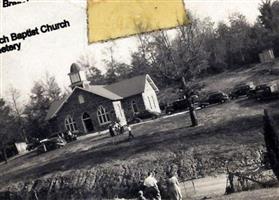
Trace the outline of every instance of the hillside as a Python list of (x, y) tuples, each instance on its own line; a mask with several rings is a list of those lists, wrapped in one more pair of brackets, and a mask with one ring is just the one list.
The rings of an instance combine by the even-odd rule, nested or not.
[[(190, 122), (187, 113), (160, 118), (150, 122), (133, 126), (133, 130), (136, 137), (132, 142), (127, 140), (127, 134), (112, 138), (107, 135), (88, 135), (80, 137), (78, 141), (69, 144), (63, 148), (39, 155), (34, 152), (12, 159), (8, 164), (0, 163), (0, 177), (1, 199), (7, 190), (11, 191), (15, 195), (25, 198), (29, 197), (34, 189), (38, 194), (40, 199), (97, 199), (112, 198), (116, 195), (128, 198), (134, 197), (138, 190), (141, 182), (149, 170), (155, 170), (164, 197), (166, 174), (170, 167), (177, 169), (180, 181), (225, 173), (229, 160), (229, 169), (243, 169), (248, 164), (252, 165), (259, 162), (258, 152), (263, 149), (262, 121), (263, 109), (268, 108), (274, 111), (275, 118), (279, 104), (278, 100), (261, 103), (243, 98), (226, 104), (216, 105), (197, 111), (200, 126), (194, 128), (189, 126)], [(221, 74), (199, 81), (205, 84), (204, 91), (216, 89), (221, 89), (225, 90), (232, 87), (233, 83), (237, 83), (237, 75), (241, 81), (266, 81), (277, 79), (274, 73), (279, 66), (275, 63), (270, 70), (265, 66), (258, 65), (250, 69)]]

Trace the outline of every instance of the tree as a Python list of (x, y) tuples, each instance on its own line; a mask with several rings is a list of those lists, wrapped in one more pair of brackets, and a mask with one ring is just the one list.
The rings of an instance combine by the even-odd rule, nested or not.
[(105, 78), (104, 76), (99, 69), (93, 66), (92, 66), (88, 68), (87, 78), (90, 82), (90, 84), (96, 85), (100, 85), (105, 84)]
[(86, 72), (87, 78), (90, 83), (94, 85), (100, 85), (105, 84), (105, 77), (100, 70), (96, 67), (96, 63), (93, 58), (92, 58), (88, 55), (84, 55), (80, 57), (77, 62)]
[(110, 47), (109, 50), (109, 58), (111, 59), (105, 60), (103, 61), (106, 63), (107, 71), (105, 75), (106, 82), (110, 84), (111, 83), (117, 82), (118, 78), (116, 71), (116, 62), (114, 58), (114, 51), (112, 47)]
[(274, 32), (279, 32), (279, 2), (278, 0), (271, 2), (271, 0), (265, 0), (267, 1), (263, 1), (259, 8), (260, 14), (259, 18), (260, 20), (260, 21), (265, 28)]
[(7, 156), (6, 147), (7, 143), (11, 141), (15, 138), (16, 138), (16, 134), (14, 130), (13, 123), (14, 120), (11, 114), (11, 108), (6, 104), (5, 100), (1, 98), (0, 101), (0, 127), (1, 125), (0, 134), (0, 148), (2, 152), (2, 155), (7, 164)]
[(274, 46), (272, 46), (274, 50), (275, 56), (278, 56), (279, 54), (279, 2), (278, 0), (274, 1), (266, 0), (267, 1), (263, 1), (259, 8), (260, 13), (259, 17), (259, 21), (264, 28), (268, 31), (267, 34), (268, 37), (267, 37), (269, 41), (272, 41), (273, 45)]
[(31, 137), (42, 138), (47, 137), (49, 133), (48, 124), (45, 120), (46, 115), (51, 103), (62, 98), (61, 90), (55, 80), (54, 76), (51, 76), (47, 75), (44, 81), (38, 81), (36, 82), (31, 90), (30, 102), (27, 104), (24, 112), (27, 116), (27, 130), (29, 134)]
[(15, 118), (15, 121), (21, 133), (21, 138), (26, 142), (28, 142), (26, 134), (24, 125), (23, 114), (24, 110), (22, 105), (19, 104), (20, 96), (20, 92), (15, 88), (11, 87), (9, 90), (9, 92), (11, 108), (12, 113)]

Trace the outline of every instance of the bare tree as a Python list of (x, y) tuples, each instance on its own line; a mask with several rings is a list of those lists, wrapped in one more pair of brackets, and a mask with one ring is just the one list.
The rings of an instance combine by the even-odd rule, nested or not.
[(20, 100), (20, 91), (15, 88), (11, 86), (9, 90), (9, 95), (11, 108), (14, 116), (15, 116), (16, 122), (17, 123), (20, 130), (21, 136), (21, 137), (25, 142), (29, 142), (28, 141), (25, 130), (24, 126), (23, 115), (24, 109), (22, 104), (21, 106), (19, 102)]

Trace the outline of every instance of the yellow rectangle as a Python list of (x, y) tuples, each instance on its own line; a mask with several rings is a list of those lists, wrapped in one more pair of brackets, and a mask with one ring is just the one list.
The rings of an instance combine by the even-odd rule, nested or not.
[(171, 28), (188, 23), (184, 6), (183, 0), (88, 0), (88, 37), (89, 43), (104, 41), (121, 37), (162, 29)]

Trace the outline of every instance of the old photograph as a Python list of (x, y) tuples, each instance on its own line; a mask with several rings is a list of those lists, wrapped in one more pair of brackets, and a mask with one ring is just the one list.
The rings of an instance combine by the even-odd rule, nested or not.
[(0, 11), (0, 200), (214, 200), (279, 200), (279, 0), (67, 0), (28, 0), (24, 1), (2, 0)]

